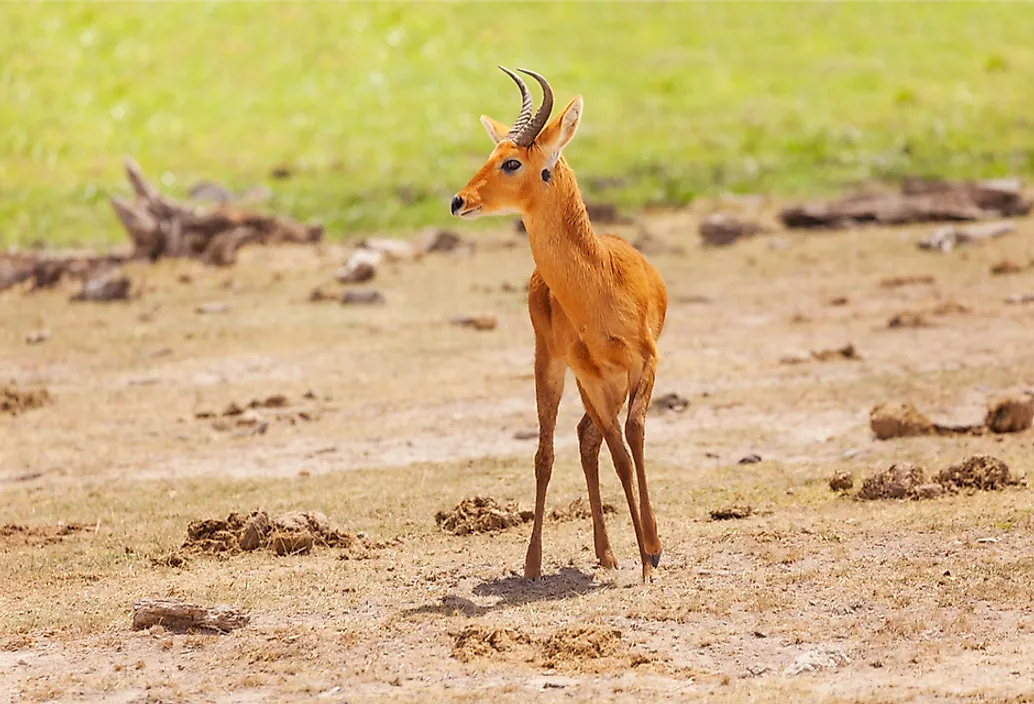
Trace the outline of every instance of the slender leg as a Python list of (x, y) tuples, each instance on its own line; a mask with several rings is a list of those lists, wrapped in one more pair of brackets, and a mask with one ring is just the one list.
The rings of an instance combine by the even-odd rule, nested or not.
[(629, 408), (625, 428), (625, 435), (628, 441), (636, 470), (640, 500), (640, 514), (643, 527), (645, 548), (652, 565), (656, 567), (659, 563), (662, 550), (654, 514), (648, 493), (644, 455), (645, 429), (646, 416), (653, 390), (657, 359), (655, 355), (645, 359), (643, 372), (632, 388), (629, 398)]
[(587, 485), (593, 525), (595, 552), (601, 567), (616, 569), (618, 564), (613, 554), (608, 538), (602, 506), (599, 482), (599, 455), (603, 440), (602, 435), (587, 412), (582, 418), (577, 427), (580, 450), (581, 462)]
[(525, 577), (538, 578), (541, 574), (541, 541), (546, 495), (554, 459), (554, 438), (558, 409), (563, 391), (566, 367), (562, 359), (551, 357), (549, 347), (536, 330), (535, 381), (539, 428), (539, 439), (535, 459), (536, 495), (534, 520), (531, 537), (525, 560)]
[(609, 382), (583, 383), (585, 396), (590, 403), (586, 410), (601, 432), (611, 454), (614, 465), (626, 497), (640, 552), (643, 582), (652, 579), (653, 563), (646, 550), (633, 479), (633, 461), (624, 439), (618, 417), (619, 412), (627, 394), (627, 379), (622, 378), (619, 382)]

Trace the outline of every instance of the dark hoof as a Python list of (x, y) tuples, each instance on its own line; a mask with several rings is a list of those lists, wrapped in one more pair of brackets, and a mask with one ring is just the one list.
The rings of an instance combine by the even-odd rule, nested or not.
[(648, 555), (649, 559), (654, 568), (659, 567), (659, 563), (661, 558), (661, 553), (654, 555)]

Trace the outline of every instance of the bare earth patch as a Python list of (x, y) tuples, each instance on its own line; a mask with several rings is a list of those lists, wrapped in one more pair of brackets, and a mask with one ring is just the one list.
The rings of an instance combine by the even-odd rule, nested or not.
[[(1029, 260), (1029, 220), (1015, 220), (1016, 234), (945, 254), (917, 249), (918, 231), (871, 226), (863, 234), (758, 233), (723, 247), (701, 247), (696, 232), (709, 211), (694, 207), (613, 224), (618, 235), (664, 244), (650, 255), (668, 282), (670, 306), (660, 347), (656, 398), (647, 423), (646, 466), (664, 554), (653, 582), (644, 585), (626, 500), (604, 446), (599, 480), (617, 570), (597, 565), (576, 431), (582, 413), (576, 386), (569, 376), (560, 408), (539, 580), (522, 578), (535, 485), (535, 419), (533, 337), (522, 292), (532, 265), (526, 241), (507, 227), (478, 233), (455, 252), (381, 261), (375, 269), (379, 305), (311, 305), (307, 297), (317, 286), (339, 301), (347, 285), (334, 281), (354, 247), (245, 247), (231, 270), (184, 259), (125, 265), (134, 294), (116, 305), (70, 304), (79, 282), (62, 280), (32, 293), (22, 285), (0, 292), (0, 336), (6, 389), (47, 389), (55, 403), (0, 419), (0, 485), (7, 528), (0, 532), (0, 692), (17, 701), (643, 701), (788, 702), (1020, 701), (1034, 690), (1034, 520), (1022, 474), (1034, 461), (1024, 390), (1034, 388), (1029, 308), (1005, 302), (1023, 291), (1026, 272), (989, 276), (994, 262)], [(211, 608), (233, 604), (248, 624), (217, 635), (132, 626), (132, 605), (147, 599)], [(893, 441), (881, 441), (869, 413), (886, 400), (908, 401), (886, 415)], [(888, 332), (886, 320), (903, 310), (920, 312), (930, 325)], [(495, 328), (478, 332), (449, 322), (464, 311), (493, 317)], [(889, 501), (848, 501), (867, 475), (898, 466), (866, 490)], [(776, 222), (776, 204), (743, 205), (743, 220)], [(743, 520), (710, 520), (711, 508), (764, 507)], [(779, 364), (782, 350), (803, 350), (803, 364)], [(225, 305), (217, 315), (195, 312), (213, 301)], [(51, 331), (45, 342), (25, 344), (42, 328)], [(822, 364), (808, 350), (831, 350)], [(849, 340), (859, 360), (840, 353)]]

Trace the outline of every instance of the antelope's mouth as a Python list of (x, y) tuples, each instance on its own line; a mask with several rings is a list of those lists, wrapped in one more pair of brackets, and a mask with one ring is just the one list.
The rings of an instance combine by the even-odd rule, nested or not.
[(483, 206), (479, 205), (461, 212), (457, 214), (459, 217), (464, 218), (472, 219), (477, 217), (481, 210)]

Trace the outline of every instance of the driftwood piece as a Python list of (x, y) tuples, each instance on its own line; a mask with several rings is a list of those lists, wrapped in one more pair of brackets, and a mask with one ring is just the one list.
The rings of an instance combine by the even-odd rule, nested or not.
[(223, 605), (208, 607), (168, 600), (143, 599), (134, 603), (132, 626), (134, 630), (145, 629), (156, 625), (160, 625), (171, 631), (190, 631), (227, 632), (243, 627), (249, 623), (250, 617), (236, 607)]
[(317, 223), (301, 223), (290, 219), (243, 209), (224, 203), (208, 208), (183, 203), (162, 194), (146, 177), (134, 159), (127, 158), (124, 163), (127, 177), (135, 196), (132, 202), (117, 196), (111, 198), (112, 207), (133, 243), (132, 258), (156, 260), (162, 257), (191, 257), (217, 266), (229, 266), (236, 262), (236, 251), (248, 243), (313, 243), (322, 239), (323, 227)]
[(1013, 224), (1008, 222), (994, 222), (963, 227), (952, 225), (940, 227), (918, 242), (919, 249), (937, 251), (947, 253), (959, 245), (965, 245), (974, 244), (1005, 235), (1013, 232), (1015, 228)]
[(66, 277), (73, 277), (85, 282), (102, 275), (123, 262), (125, 258), (119, 254), (91, 255), (76, 254), (13, 253), (0, 255), (0, 291), (25, 282), (31, 282), (31, 291), (53, 288)]
[(779, 216), (787, 228), (846, 228), (865, 224), (898, 225), (910, 223), (970, 221), (1027, 215), (1031, 209), (1031, 202), (1023, 197), (1021, 182), (1015, 178), (975, 182), (953, 182), (938, 180), (906, 179), (897, 193), (860, 193), (829, 201), (819, 201), (784, 209)]

